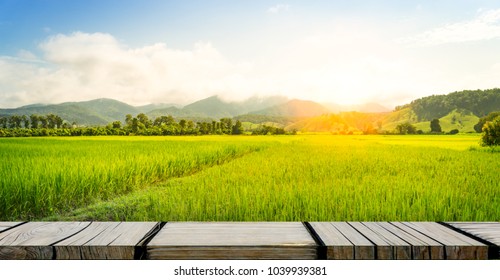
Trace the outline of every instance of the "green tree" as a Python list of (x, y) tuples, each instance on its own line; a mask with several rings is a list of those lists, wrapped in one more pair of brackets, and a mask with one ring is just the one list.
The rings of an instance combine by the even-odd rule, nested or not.
[(49, 128), (53, 129), (58, 127), (59, 124), (62, 125), (62, 119), (60, 117), (53, 114), (50, 114), (46, 116), (46, 117), (48, 124), (48, 128)]
[(12, 128), (21, 128), (21, 126), (22, 118), (20, 116), (16, 115), (11, 115), (9, 119), (9, 127)]
[(154, 120), (153, 125), (155, 126), (162, 127), (160, 126), (165, 125), (169, 126), (175, 123), (175, 121), (173, 117), (169, 115), (170, 116), (162, 116), (158, 117)]
[(139, 122), (143, 124), (145, 128), (150, 128), (152, 126), (152, 122), (149, 119), (144, 113), (141, 113), (136, 116), (138, 117), (136, 117)]
[(232, 128), (232, 134), (234, 135), (238, 135), (243, 133), (243, 128), (242, 124), (238, 119), (235, 124)]
[(7, 117), (0, 117), (0, 128), (5, 128), (3, 129), (7, 128)]
[(125, 116), (125, 120), (126, 126), (131, 127), (132, 125), (132, 120), (133, 118), (131, 114), (128, 114)]
[(489, 122), (486, 122), (484, 126), (483, 127), (483, 132), (481, 140), (481, 145), (484, 146), (499, 146), (500, 144), (500, 116)]
[(430, 123), (431, 132), (434, 133), (441, 133), (442, 131), (439, 121), (439, 119), (433, 119)]
[(395, 129), (397, 134), (403, 134), (401, 135), (408, 134), (416, 134), (417, 131), (416, 127), (411, 124), (407, 122), (400, 124), (397, 125)]
[(39, 116), (34, 114), (33, 114), (30, 116), (31, 128), (37, 129), (39, 126)]
[(115, 129), (120, 129), (122, 125), (120, 121), (115, 121), (111, 123), (111, 127)]
[(474, 129), (477, 133), (481, 133), (484, 125), (487, 121), (491, 121), (497, 117), (500, 116), (500, 111), (496, 111), (488, 114), (488, 115), (481, 118), (480, 119), (476, 125), (474, 125)]
[(46, 116), (40, 116), (39, 119), (42, 128), (48, 128), (48, 121)]
[(220, 119), (220, 127), (223, 134), (231, 134), (232, 126), (232, 119), (228, 118), (224, 118)]

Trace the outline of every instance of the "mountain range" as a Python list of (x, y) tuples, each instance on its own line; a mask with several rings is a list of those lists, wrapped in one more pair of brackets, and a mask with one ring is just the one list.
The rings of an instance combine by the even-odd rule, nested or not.
[(13, 109), (0, 109), (0, 116), (21, 115), (29, 116), (33, 114), (41, 115), (56, 114), (68, 122), (86, 126), (105, 125), (117, 120), (124, 122), (126, 114), (130, 114), (134, 116), (140, 113), (144, 113), (152, 119), (161, 116), (170, 115), (179, 120), (208, 121), (224, 118), (231, 118), (242, 121), (247, 128), (260, 124), (272, 125), (300, 131), (318, 132), (367, 131), (371, 130), (386, 131), (391, 131), (399, 124), (406, 122), (413, 123), (419, 130), (430, 131), (429, 122), (433, 119), (439, 119), (444, 131), (458, 129), (462, 132), (470, 132), (474, 131), (473, 127), (479, 119), (491, 112), (500, 111), (500, 89), (495, 88), (486, 90), (467, 90), (441, 95), (434, 95), (417, 99), (409, 103), (397, 107), (392, 111), (379, 104), (370, 103), (353, 106), (344, 106), (336, 104), (323, 104), (308, 100), (289, 99), (282, 96), (260, 97), (253, 97), (243, 101), (235, 102), (227, 101), (217, 96), (212, 96), (184, 106), (173, 104), (152, 104), (141, 106), (133, 106), (116, 100), (104, 98), (80, 102), (69, 102), (58, 104), (33, 104)]
[[(105, 125), (111, 122), (118, 120), (123, 122), (127, 114), (136, 115), (140, 113), (144, 113), (153, 119), (159, 116), (171, 115), (175, 118), (181, 118), (195, 120), (218, 120), (222, 118), (232, 118), (241, 115), (251, 115), (293, 117), (310, 117), (335, 112), (329, 109), (332, 104), (324, 105), (311, 101), (294, 99), (290, 100), (284, 96), (254, 97), (238, 102), (228, 102), (217, 96), (212, 96), (184, 106), (172, 104), (152, 104), (141, 106), (133, 106), (117, 100), (104, 98), (80, 102), (69, 102), (58, 104), (33, 104), (12, 109), (0, 109), (0, 116), (19, 115), (29, 116), (33, 114), (41, 115), (54, 114), (58, 115), (66, 121), (80, 125)], [(368, 104), (362, 108), (370, 108)], [(342, 108), (339, 104), (336, 109)], [(384, 108), (378, 104), (379, 108)]]

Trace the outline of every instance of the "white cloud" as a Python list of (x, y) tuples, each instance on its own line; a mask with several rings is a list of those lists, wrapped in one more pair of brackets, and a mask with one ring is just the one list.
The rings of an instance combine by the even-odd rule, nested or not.
[(456, 43), (494, 39), (500, 37), (500, 9), (484, 11), (485, 10), (480, 9), (476, 18), (472, 20), (447, 24), (443, 26), (432, 29), (420, 34), (400, 39), (398, 42), (408, 44), (416, 44), (422, 46), (428, 46), (452, 43)]
[(35, 55), (26, 51), (20, 51), (15, 58), (0, 57), (0, 108), (24, 105), (28, 103), (55, 103), (69, 101), (87, 100), (104, 97), (113, 98), (134, 104), (153, 102), (167, 102), (186, 103), (216, 94), (222, 95), (233, 99), (239, 99), (253, 95), (256, 87), (252, 86), (251, 77), (247, 75), (249, 64), (230, 62), (223, 56), (208, 42), (200, 42), (195, 44), (192, 49), (186, 50), (172, 49), (161, 43), (137, 48), (131, 48), (122, 44), (109, 34), (77, 32), (69, 35), (60, 34), (49, 38), (39, 46), (44, 55), (45, 64), (34, 63)]
[(41, 55), (37, 56), (30, 52), (21, 50), (16, 57), (0, 57), (0, 108), (13, 107), (34, 103), (55, 103), (103, 98), (112, 98), (132, 104), (159, 102), (186, 104), (216, 94), (228, 100), (239, 100), (255, 95), (285, 95), (289, 97), (346, 104), (373, 101), (384, 102), (385, 106), (399, 105), (421, 96), (447, 93), (455, 90), (498, 87), (498, 73), (500, 58), (495, 49), (490, 53), (484, 52), (487, 62), (476, 58), (465, 67), (459, 67), (467, 53), (458, 52), (444, 57), (426, 54), (427, 48), (409, 49), (392, 42), (391, 36), (371, 26), (348, 23), (335, 22), (309, 32), (307, 36), (298, 37), (272, 45), (265, 45), (266, 52), (256, 51), (254, 57), (247, 57), (248, 61), (232, 61), (209, 42), (199, 42), (187, 49), (174, 49), (163, 43), (133, 48), (122, 43), (110, 34), (79, 32), (48, 37), (40, 46)]
[(269, 8), (268, 7), (267, 13), (274, 14), (280, 13), (281, 12), (288, 11), (290, 7), (288, 4), (278, 4)]

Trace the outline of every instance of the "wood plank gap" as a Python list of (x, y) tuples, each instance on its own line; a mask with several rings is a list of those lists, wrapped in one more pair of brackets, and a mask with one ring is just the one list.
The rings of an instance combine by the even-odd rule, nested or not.
[(378, 253), (377, 246), (378, 248), (377, 244), (376, 244), (371, 240), (352, 225), (348, 222), (345, 223), (348, 225), (369, 241), (369, 242), (373, 244), (375, 248), (374, 253), (374, 259), (377, 260), (378, 260)]
[(53, 243), (48, 245), (48, 246), (52, 246), (52, 248), (56, 244), (65, 240), (72, 237), (77, 234), (84, 230), (92, 224), (94, 222), (90, 221), (88, 225), (84, 227), (80, 230), (76, 232), (73, 234), (69, 235), (66, 237), (54, 242)]
[(485, 244), (488, 245), (488, 259), (500, 259), (500, 247), (493, 243), (480, 237), (466, 231), (459, 228), (457, 228), (452, 225), (448, 224), (445, 222), (437, 222), (440, 224), (448, 228), (466, 236), (477, 241)]
[(0, 230), (0, 233), (13, 229), (24, 224), (28, 223), (28, 221), (22, 221), (24, 222), (19, 222), (19, 224), (12, 226), (4, 230)]
[(327, 247), (320, 237), (314, 229), (309, 223), (310, 222), (301, 222), (312, 237), (316, 243), (318, 247), (317, 248), (317, 258), (320, 260), (327, 260)]
[(156, 235), (167, 223), (168, 222), (160, 222), (150, 230), (138, 243), (135, 247), (134, 252), (134, 260), (140, 260), (145, 259), (147, 252), (147, 246), (148, 244)]
[(442, 242), (441, 242), (435, 238), (434, 238), (422, 231), (417, 228), (413, 227), (409, 224), (407, 222), (403, 222), (404, 225), (407, 226), (412, 229), (427, 237), (432, 240), (441, 244), (442, 244), (444, 249), (442, 253), (443, 253), (444, 260), (446, 260), (448, 259), (446, 247), (447, 245)]
[(79, 233), (84, 230), (92, 224), (94, 222), (90, 221), (88, 225), (83, 228), (79, 231), (74, 233), (74, 234), (67, 236), (67, 237), (57, 241), (51, 244), (48, 245), (51, 246), (53, 254), (52, 255), (52, 260), (57, 260), (57, 254), (55, 244), (56, 244), (69, 238)]

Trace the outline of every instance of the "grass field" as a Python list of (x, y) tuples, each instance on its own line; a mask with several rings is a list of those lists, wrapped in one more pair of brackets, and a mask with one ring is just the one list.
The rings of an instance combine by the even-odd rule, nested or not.
[(438, 221), (500, 221), (500, 151), (479, 147), (479, 135), (370, 136), (298, 135), (294, 136), (240, 136), (174, 137), (124, 137), (0, 139), (0, 220), (95, 220), (214, 221), (301, 221), (350, 220), (379, 221), (383, 220)]

